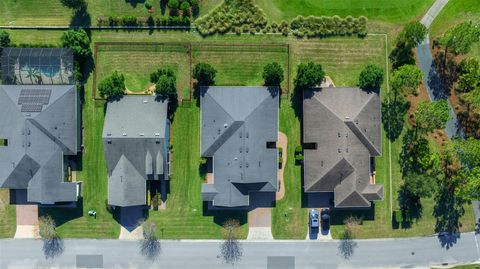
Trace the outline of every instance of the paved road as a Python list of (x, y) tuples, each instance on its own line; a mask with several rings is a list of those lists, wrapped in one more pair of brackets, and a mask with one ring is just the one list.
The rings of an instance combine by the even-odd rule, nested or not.
[[(477, 241), (480, 240), (480, 236), (472, 233), (466, 233), (448, 242), (457, 241), (450, 247), (443, 246), (437, 237), (410, 238), (406, 239), (364, 240), (353, 241), (352, 254), (349, 258), (345, 258), (339, 250), (340, 241), (317, 242), (313, 241), (286, 241), (242, 242), (244, 255), (235, 268), (267, 268), (267, 262), (268, 256), (287, 256), (294, 261), (296, 268), (353, 268), (422, 267), (441, 264), (468, 263), (478, 261), (480, 257)], [(75, 239), (64, 240), (64, 252), (55, 258), (46, 260), (43, 253), (41, 240), (25, 239), (21, 240), (5, 239), (0, 241), (0, 268), (42, 268), (46, 267), (63, 268), (75, 268), (77, 255), (103, 255), (103, 268), (110, 268), (231, 268), (231, 266), (224, 264), (219, 256), (219, 241), (162, 241), (162, 251), (156, 261), (150, 261), (139, 254), (139, 244), (135, 241)]]

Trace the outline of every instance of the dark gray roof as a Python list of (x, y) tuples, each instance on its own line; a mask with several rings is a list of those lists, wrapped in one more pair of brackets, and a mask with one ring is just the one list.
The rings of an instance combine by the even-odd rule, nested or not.
[(316, 143), (317, 149), (304, 149), (305, 158), (304, 162), (305, 192), (334, 192), (335, 207), (369, 207), (371, 200), (383, 199), (383, 186), (370, 184), (370, 156), (380, 156), (382, 151), (381, 138), (381, 120), (380, 99), (377, 93), (368, 93), (357, 88), (323, 88), (323, 89), (304, 90), (303, 111), (303, 143)]
[(153, 96), (125, 96), (119, 100), (108, 102), (103, 131), (103, 142), (108, 172), (108, 203), (117, 206), (136, 206), (145, 204), (146, 180), (157, 180), (163, 178), (168, 179), (168, 149), (169, 127), (167, 117), (168, 100), (160, 100)]
[(79, 105), (77, 92), (74, 85), (56, 85), (0, 85), (0, 116), (0, 138), (8, 139), (8, 146), (0, 147), (0, 187), (15, 189), (27, 189), (27, 198), (29, 202), (35, 202), (47, 204), (59, 202), (77, 201), (76, 183), (64, 182), (64, 166), (63, 155), (76, 155), (79, 149), (78, 110)]
[(214, 206), (223, 207), (237, 207), (249, 205), (249, 192), (276, 192), (277, 186), (278, 153), (276, 148), (267, 148), (267, 142), (276, 142), (278, 134), (278, 112), (279, 104), (278, 87), (203, 87), (201, 97), (201, 157), (213, 157), (213, 185), (202, 185), (203, 200), (212, 201)]

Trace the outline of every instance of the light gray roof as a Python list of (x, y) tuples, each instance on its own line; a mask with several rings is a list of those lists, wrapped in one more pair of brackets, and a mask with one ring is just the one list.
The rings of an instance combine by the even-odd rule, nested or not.
[(383, 186), (370, 184), (370, 156), (381, 156), (381, 122), (380, 99), (377, 93), (368, 93), (357, 88), (323, 88), (323, 89), (304, 90), (303, 111), (303, 143), (316, 143), (317, 149), (304, 149), (305, 156), (304, 161), (305, 192), (334, 192), (335, 207), (369, 207), (371, 200), (383, 199)]
[(167, 118), (168, 100), (161, 100), (152, 96), (126, 96), (118, 100), (108, 102), (103, 131), (103, 142), (108, 172), (108, 203), (117, 206), (136, 206), (145, 204), (146, 186), (146, 180), (157, 180), (163, 178), (168, 179), (168, 172), (167, 168), (169, 128)]
[(8, 146), (0, 147), (0, 188), (27, 189), (27, 197), (28, 201), (48, 204), (58, 202), (77, 201), (76, 183), (64, 182), (63, 155), (74, 155), (78, 152), (79, 130), (78, 117), (79, 105), (77, 92), (74, 85), (0, 85), (0, 116), (0, 138), (8, 139)]
[(278, 134), (278, 112), (279, 104), (278, 87), (228, 87), (203, 87), (201, 97), (201, 157), (213, 157), (214, 185), (203, 185), (202, 192), (204, 200), (213, 201), (213, 206), (224, 207), (237, 207), (249, 205), (249, 192), (276, 192), (277, 186), (278, 153), (276, 148), (267, 148), (267, 142), (276, 142)]

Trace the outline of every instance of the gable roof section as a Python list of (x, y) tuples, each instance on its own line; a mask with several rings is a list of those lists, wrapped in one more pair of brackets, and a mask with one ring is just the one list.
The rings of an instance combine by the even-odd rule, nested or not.
[(277, 188), (277, 148), (267, 148), (267, 142), (276, 142), (278, 134), (278, 88), (274, 87), (210, 87), (202, 89), (201, 100), (201, 157), (213, 157), (214, 182), (212, 186), (202, 186), (202, 194), (205, 200), (212, 201), (214, 206), (223, 207), (232, 207), (249, 206), (249, 192), (275, 192)]
[(167, 116), (168, 100), (161, 100), (153, 96), (125, 96), (119, 100), (110, 101), (107, 106), (103, 132), (103, 143), (108, 173), (108, 203), (117, 206), (135, 206), (145, 204), (146, 186), (146, 180), (157, 180), (163, 177), (167, 179), (166, 173), (168, 144), (169, 130)]
[(305, 192), (334, 192), (335, 207), (370, 207), (370, 201), (380, 199), (383, 195), (383, 189), (381, 185), (370, 185), (370, 157), (381, 155), (380, 102), (378, 94), (365, 92), (357, 88), (323, 88), (325, 89), (304, 90), (303, 110), (303, 143), (316, 143), (317, 149), (304, 149), (305, 158), (304, 163)]
[(78, 150), (78, 96), (74, 85), (0, 85), (0, 113), (9, 117), (0, 117), (0, 137), (8, 140), (8, 146), (0, 147), (0, 187), (16, 189), (27, 189), (28, 202), (48, 203), (76, 201), (76, 183), (63, 182), (63, 155), (75, 155)]

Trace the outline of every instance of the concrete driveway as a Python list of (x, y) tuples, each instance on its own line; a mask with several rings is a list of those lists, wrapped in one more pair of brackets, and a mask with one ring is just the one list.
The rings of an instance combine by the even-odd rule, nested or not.
[(249, 232), (246, 240), (273, 240), (273, 236), (271, 230), (271, 208), (255, 208), (248, 213)]
[(13, 238), (40, 238), (39, 233), (38, 210), (38, 205), (16, 205), (16, 224), (17, 222), (16, 232)]

